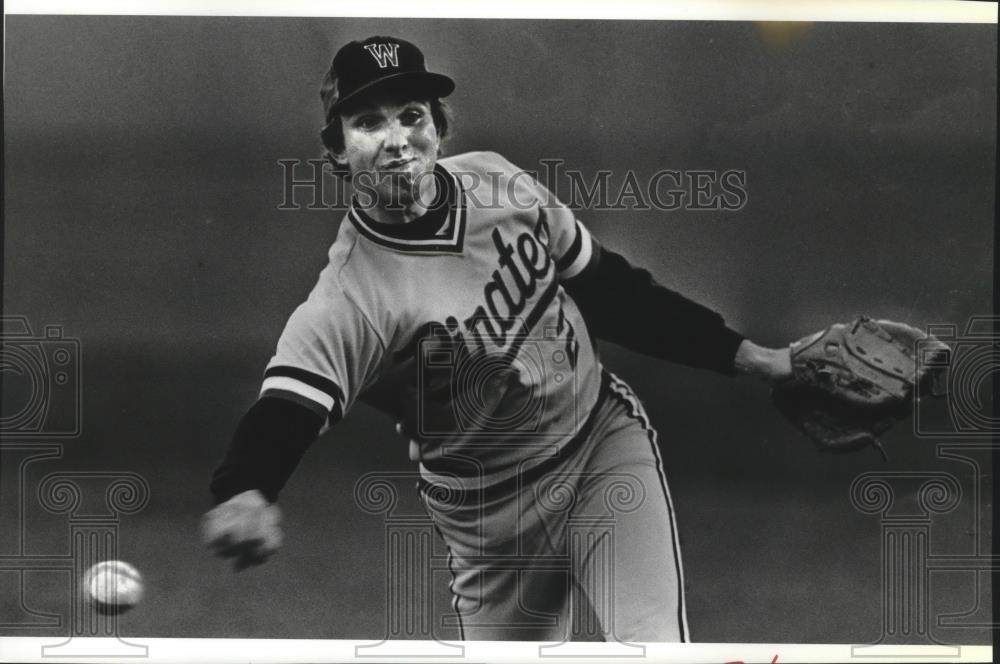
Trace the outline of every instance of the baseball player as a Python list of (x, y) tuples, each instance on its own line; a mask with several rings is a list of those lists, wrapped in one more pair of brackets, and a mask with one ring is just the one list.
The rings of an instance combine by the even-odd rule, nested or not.
[(337, 424), (361, 398), (389, 413), (409, 440), (410, 456), (419, 469), (421, 498), (449, 552), (453, 597), (463, 639), (560, 641), (569, 638), (572, 602), (584, 595), (593, 607), (606, 640), (688, 642), (683, 575), (675, 516), (654, 431), (642, 404), (627, 384), (602, 366), (595, 340), (606, 339), (651, 356), (729, 375), (752, 373), (775, 381), (791, 373), (788, 349), (762, 348), (726, 326), (720, 315), (664, 287), (599, 242), (551, 192), (499, 154), (486, 151), (439, 158), (449, 119), (441, 101), (456, 87), (449, 77), (428, 71), (419, 48), (399, 38), (378, 36), (345, 45), (336, 55), (321, 91), (326, 123), (321, 137), (336, 170), (351, 181), (356, 193), (314, 289), (290, 316), (266, 369), (259, 398), (239, 423), (228, 452), (210, 482), (215, 504), (202, 523), (207, 545), (240, 568), (264, 562), (282, 544), (277, 496), (306, 449), (325, 427)]

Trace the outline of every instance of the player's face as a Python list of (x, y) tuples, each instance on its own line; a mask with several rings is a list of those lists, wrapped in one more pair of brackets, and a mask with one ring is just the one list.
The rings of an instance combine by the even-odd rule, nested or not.
[(429, 103), (387, 95), (370, 98), (361, 106), (341, 115), (344, 140), (344, 159), (348, 164), (352, 177), (372, 178), (368, 181), (378, 196), (376, 206), (387, 207), (386, 203), (408, 205), (432, 184), (433, 178), (421, 175), (431, 173), (436, 162), (440, 142)]

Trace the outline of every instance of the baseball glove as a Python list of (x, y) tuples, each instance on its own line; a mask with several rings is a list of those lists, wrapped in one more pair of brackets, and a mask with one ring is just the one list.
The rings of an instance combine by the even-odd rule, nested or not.
[[(886, 457), (877, 436), (911, 413), (915, 398), (941, 395), (940, 382), (942, 368), (933, 368), (949, 350), (946, 344), (908, 325), (884, 320), (873, 320), (863, 316), (849, 324), (837, 324), (792, 343), (790, 347), (792, 371), (791, 377), (774, 385), (771, 397), (778, 410), (824, 451), (847, 452), (874, 445)], [(920, 362), (917, 357), (918, 347), (921, 353)]]

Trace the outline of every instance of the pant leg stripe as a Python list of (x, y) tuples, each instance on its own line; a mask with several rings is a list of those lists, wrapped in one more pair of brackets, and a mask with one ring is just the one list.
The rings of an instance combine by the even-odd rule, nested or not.
[(655, 459), (657, 472), (669, 515), (674, 559), (679, 588), (678, 620), (681, 634), (681, 642), (689, 642), (689, 630), (687, 622), (683, 569), (679, 545), (678, 531), (673, 507), (663, 468), (662, 461), (657, 442), (657, 434), (650, 421), (641, 403), (629, 386), (611, 373), (611, 393), (619, 399), (627, 408), (628, 415), (636, 419), (646, 432), (649, 439)]
[(464, 628), (461, 614), (458, 605), (459, 596), (454, 589), (454, 585), (456, 581), (456, 576), (453, 567), (453, 552), (444, 536), (433, 517), (430, 519), (435, 531), (445, 545), (448, 553), (447, 562), (450, 578), (448, 587), (452, 597), (451, 605), (458, 622), (459, 636), (459, 640), (465, 641)]

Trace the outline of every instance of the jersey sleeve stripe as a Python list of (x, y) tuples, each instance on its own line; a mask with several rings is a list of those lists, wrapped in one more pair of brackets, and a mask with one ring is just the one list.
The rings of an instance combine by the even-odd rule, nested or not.
[(592, 241), (589, 233), (581, 223), (576, 221), (576, 233), (572, 244), (562, 257), (555, 262), (560, 278), (565, 279), (571, 278), (582, 272), (589, 262), (592, 254)]
[(290, 393), (301, 397), (295, 401), (301, 402), (303, 398), (321, 407), (324, 416), (333, 410), (336, 403), (335, 398), (322, 391), (293, 378), (282, 376), (272, 376), (264, 379), (261, 390), (261, 396), (268, 395), (274, 395)]
[(341, 387), (331, 380), (315, 373), (296, 367), (280, 365), (267, 368), (264, 373), (265, 379), (276, 377), (291, 378), (305, 385), (320, 391), (339, 403), (343, 403), (344, 395)]
[(581, 227), (577, 222), (575, 229), (574, 238), (569, 248), (556, 261), (556, 265), (557, 271), (561, 273), (569, 267), (579, 254), (582, 246)]

